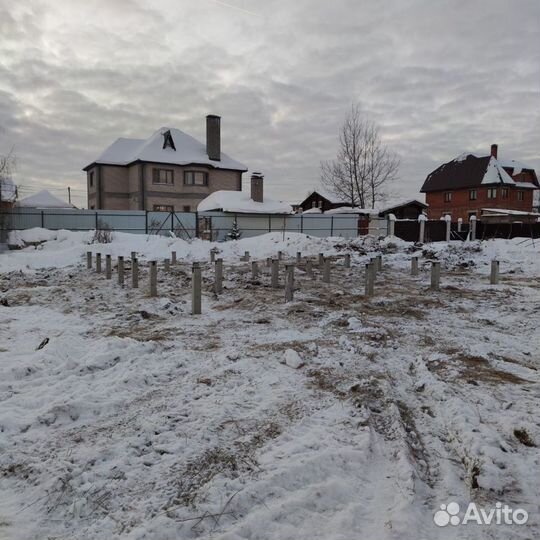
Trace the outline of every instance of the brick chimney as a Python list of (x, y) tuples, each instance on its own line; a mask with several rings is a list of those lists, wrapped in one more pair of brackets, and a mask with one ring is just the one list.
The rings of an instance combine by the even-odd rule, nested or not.
[(253, 172), (251, 176), (251, 198), (253, 201), (263, 203), (263, 175), (259, 172)]
[(206, 120), (206, 150), (209, 160), (220, 161), (221, 155), (220, 132), (220, 116), (214, 115), (207, 115)]
[(491, 147), (491, 156), (497, 159), (498, 145), (496, 144), (492, 144)]

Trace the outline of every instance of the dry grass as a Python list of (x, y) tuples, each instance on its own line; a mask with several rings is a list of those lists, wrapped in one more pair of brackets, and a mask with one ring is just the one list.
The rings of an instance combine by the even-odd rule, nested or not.
[(513, 433), (520, 443), (528, 447), (536, 447), (535, 443), (526, 429), (515, 429)]
[(489, 384), (526, 384), (532, 382), (509, 372), (494, 368), (487, 359), (483, 357), (465, 354), (453, 348), (444, 349), (444, 353), (452, 357), (445, 362), (430, 363), (429, 370), (448, 380), (459, 381), (465, 380), (473, 384), (477, 384), (481, 382)]

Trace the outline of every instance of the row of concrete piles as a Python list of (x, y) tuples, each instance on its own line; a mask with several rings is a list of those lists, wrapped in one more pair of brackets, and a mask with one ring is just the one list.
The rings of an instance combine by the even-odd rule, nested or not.
[[(318, 267), (324, 283), (330, 284), (332, 275), (332, 259), (319, 252), (317, 263), (310, 258), (303, 258), (301, 252), (297, 252), (295, 262), (285, 262), (284, 266), (285, 282), (285, 302), (293, 301), (295, 288), (295, 267), (305, 261), (304, 270), (306, 277), (315, 279), (314, 266)], [(201, 263), (195, 261), (192, 265), (192, 315), (202, 314), (202, 270)], [(365, 297), (374, 297), (376, 276), (383, 268), (383, 262), (382, 255), (377, 255), (365, 264)], [(214, 266), (214, 291), (216, 295), (222, 294), (224, 275), (222, 258), (216, 258), (216, 250), (210, 250), (210, 261)], [(284, 259), (283, 253), (278, 251), (277, 258), (266, 258), (266, 265), (270, 270), (270, 287), (276, 289), (280, 287), (280, 264)], [(149, 297), (158, 297), (157, 282), (158, 265), (156, 260), (150, 260), (149, 265)], [(430, 290), (440, 290), (441, 267), (439, 261), (432, 261), (431, 266)], [(131, 253), (131, 287), (135, 289), (139, 288), (139, 263), (136, 251)], [(261, 271), (258, 260), (251, 260), (249, 252), (245, 252), (240, 261), (250, 263), (252, 281), (258, 281)], [(116, 265), (118, 285), (125, 287), (126, 271), (124, 256), (118, 256)], [(490, 282), (493, 286), (499, 283), (499, 261), (493, 260), (491, 265)], [(163, 259), (163, 267), (165, 272), (169, 272), (172, 266), (177, 264), (176, 252), (172, 251), (170, 258)], [(108, 253), (105, 257), (105, 276), (108, 280), (112, 279), (112, 257)], [(411, 276), (419, 276), (419, 257), (414, 255), (411, 259)], [(102, 264), (102, 253), (95, 253), (95, 273), (103, 273)], [(351, 255), (346, 253), (343, 257), (343, 266), (346, 270), (351, 268)], [(93, 252), (87, 251), (87, 269), (93, 269)]]
[[(200, 263), (195, 262), (192, 266), (192, 315), (201, 314), (202, 310), (202, 275)], [(148, 291), (150, 297), (158, 297), (157, 283), (158, 271), (158, 264), (156, 260), (152, 260), (148, 262), (149, 270), (149, 276)], [(131, 287), (135, 289), (139, 288), (139, 263), (136, 251), (131, 253)], [(120, 286), (125, 286), (125, 277), (126, 273), (124, 257), (120, 255), (117, 259), (117, 279)], [(163, 259), (163, 267), (165, 272), (169, 272), (172, 266), (177, 265), (177, 254), (173, 251), (170, 258)], [(112, 279), (112, 257), (108, 253), (105, 257), (105, 276), (108, 280)], [(102, 253), (95, 253), (95, 271), (100, 274), (103, 273), (102, 262)], [(87, 269), (93, 269), (93, 253), (89, 251), (87, 254)]]

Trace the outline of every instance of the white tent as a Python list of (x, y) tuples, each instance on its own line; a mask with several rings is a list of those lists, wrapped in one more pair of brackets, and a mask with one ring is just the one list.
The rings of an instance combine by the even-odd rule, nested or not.
[(72, 205), (53, 195), (48, 190), (43, 190), (35, 194), (19, 200), (16, 204), (17, 207), (44, 209), (71, 209), (76, 208)]

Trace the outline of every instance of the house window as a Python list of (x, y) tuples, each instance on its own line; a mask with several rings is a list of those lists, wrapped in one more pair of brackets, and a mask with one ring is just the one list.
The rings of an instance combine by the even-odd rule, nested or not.
[(153, 211), (160, 212), (172, 212), (174, 211), (174, 207), (173, 205), (169, 205), (157, 204), (158, 205), (153, 205)]
[(92, 187), (93, 187), (94, 183), (94, 171), (93, 171), (89, 173), (89, 186)]
[(517, 200), (520, 201), (524, 201), (524, 191), (522, 190), (518, 190), (517, 193)]
[(477, 200), (477, 190), (475, 189), (473, 189), (469, 191), (469, 200)]
[(452, 200), (452, 192), (445, 192), (444, 195), (444, 202), (451, 202)]
[(208, 173), (204, 172), (196, 171), (184, 171), (184, 184), (187, 185), (204, 186), (208, 185)]
[(487, 193), (487, 198), (490, 199), (496, 199), (497, 195), (497, 188), (488, 188)]
[(501, 191), (501, 195), (502, 199), (507, 199), (508, 197), (509, 192), (508, 188), (502, 188)]
[(161, 169), (153, 168), (153, 184), (173, 184), (173, 179), (174, 177), (173, 170), (167, 169)]
[(312, 201), (312, 208), (316, 208), (317, 207), (317, 203), (314, 199), (314, 201)]
[(184, 205), (183, 208), (183, 212), (191, 212), (191, 207), (188, 205)]

